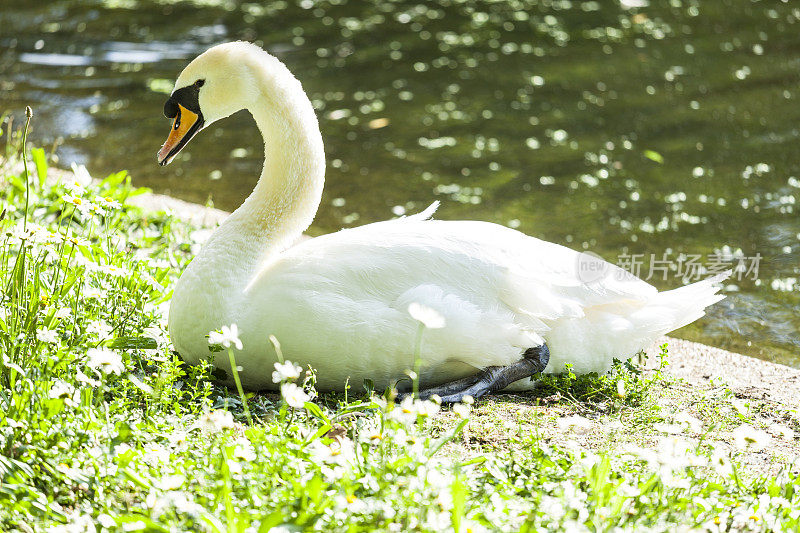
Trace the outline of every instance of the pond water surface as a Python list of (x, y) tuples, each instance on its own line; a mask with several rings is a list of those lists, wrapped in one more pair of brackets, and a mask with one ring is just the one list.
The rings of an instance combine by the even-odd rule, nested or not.
[(178, 197), (233, 210), (249, 192), (261, 170), (262, 140), (250, 117), (240, 113), (203, 133), (167, 168), (158, 168), (154, 158), (170, 127), (160, 112), (173, 80), (189, 60), (213, 43), (238, 39), (256, 41), (287, 64), (303, 84), (318, 111), (329, 164), (323, 204), (310, 233), (319, 234), (421, 210), (436, 199), (443, 201), (438, 218), (491, 220), (576, 249), (589, 249), (614, 262), (633, 268), (662, 290), (730, 265), (744, 268), (728, 287), (728, 298), (676, 335), (800, 367), (800, 229), (796, 201), (800, 193), (800, 89), (800, 6), (796, 2), (733, 0), (706, 2), (684, 0), (445, 2), (276, 1), (8, 0), (0, 2), (0, 108), (21, 117), (25, 104), (35, 107), (34, 143), (56, 145), (59, 164), (83, 163), (97, 176), (124, 168), (130, 171), (136, 184)]

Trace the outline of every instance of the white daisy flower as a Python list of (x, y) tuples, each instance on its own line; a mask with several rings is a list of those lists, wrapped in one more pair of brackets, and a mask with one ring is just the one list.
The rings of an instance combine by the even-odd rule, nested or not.
[(157, 481), (157, 486), (160, 490), (165, 491), (176, 490), (182, 487), (186, 480), (185, 476), (178, 474), (173, 475), (168, 475), (163, 477)]
[(92, 214), (101, 217), (106, 215), (106, 211), (103, 206), (100, 205), (96, 203), (91, 203), (89, 208), (88, 211)]
[(99, 268), (100, 271), (106, 274), (110, 275), (114, 277), (128, 277), (133, 274), (127, 269), (123, 268), (113, 265), (104, 265)]
[(307, 403), (310, 399), (309, 395), (300, 387), (293, 383), (285, 383), (281, 385), (281, 394), (285, 402), (290, 406), (294, 408), (303, 408), (306, 401)]
[(273, 383), (279, 383), (283, 381), (290, 381), (299, 378), (302, 368), (296, 365), (287, 359), (284, 363), (275, 362), (274, 365), (275, 370), (272, 374)]
[(48, 532), (58, 533), (87, 532), (97, 530), (91, 514), (76, 512), (68, 516), (69, 521), (67, 524), (55, 526), (48, 529)]
[(229, 411), (223, 410), (210, 410), (205, 412), (200, 416), (194, 426), (199, 428), (206, 433), (216, 433), (221, 431), (224, 429), (230, 429), (234, 428), (234, 420), (232, 415)]
[(49, 398), (54, 399), (66, 399), (71, 398), (75, 391), (75, 387), (72, 385), (60, 379), (55, 381), (48, 393)]
[(464, 419), (468, 418), (471, 411), (471, 405), (467, 403), (457, 403), (452, 406), (452, 411), (458, 415), (459, 417)]
[(103, 196), (95, 198), (95, 202), (99, 205), (106, 209), (117, 209), (121, 207), (120, 203), (112, 199)]
[(776, 437), (782, 438), (787, 441), (793, 441), (795, 436), (795, 432), (790, 428), (782, 424), (776, 423), (769, 426), (768, 429), (769, 433)]
[(728, 454), (718, 449), (712, 453), (710, 460), (710, 464), (720, 476), (728, 477), (734, 474), (733, 465)]
[(107, 375), (112, 373), (120, 375), (124, 369), (124, 365), (121, 356), (116, 352), (106, 348), (91, 348), (86, 352), (89, 358), (87, 365), (99, 373), (101, 372)]
[(243, 346), (239, 336), (238, 326), (234, 323), (229, 326), (222, 326), (221, 330), (208, 332), (208, 341), (210, 345), (222, 345), (226, 347), (231, 347), (233, 344), (238, 350), (242, 350)]
[(445, 327), (445, 319), (441, 313), (427, 306), (413, 301), (408, 307), (408, 312), (410, 316), (424, 325), (427, 329), (439, 329)]
[(83, 195), (85, 192), (85, 188), (81, 185), (80, 181), (74, 177), (70, 177), (65, 179), (62, 183), (65, 189), (69, 191), (71, 194), (78, 195)]
[(97, 518), (97, 522), (103, 527), (110, 530), (117, 525), (116, 519), (107, 514), (100, 514)]
[(102, 320), (99, 319), (94, 321), (90, 322), (86, 329), (87, 333), (97, 335), (100, 339), (105, 338), (109, 336), (112, 330), (112, 327)]
[(754, 428), (748, 424), (743, 424), (732, 431), (734, 442), (737, 448), (744, 449), (749, 449), (756, 452), (761, 450), (770, 444), (771, 440), (770, 436), (764, 431)]
[(387, 418), (398, 422), (404, 425), (413, 425), (416, 421), (418, 412), (413, 398), (409, 394), (401, 401), (399, 405), (394, 405), (390, 411), (386, 415)]
[(88, 300), (91, 299), (101, 299), (104, 295), (102, 290), (99, 288), (86, 286), (83, 290), (83, 297)]
[(593, 428), (593, 423), (588, 419), (579, 415), (574, 415), (557, 419), (557, 424), (561, 431), (571, 429), (575, 431), (575, 433), (581, 434), (586, 433)]
[(701, 421), (695, 417), (687, 413), (681, 412), (674, 416), (673, 419), (675, 423), (682, 426), (686, 429), (693, 433), (702, 433), (703, 429), (703, 425)]
[(67, 242), (75, 246), (84, 247), (88, 247), (90, 244), (89, 240), (84, 237), (79, 235), (72, 234), (64, 238)]
[(86, 385), (89, 387), (94, 388), (98, 387), (101, 383), (97, 380), (90, 377), (83, 373), (82, 371), (78, 370), (76, 377), (76, 381), (77, 381)]
[(235, 442), (236, 446), (233, 452), (233, 457), (239, 459), (249, 462), (255, 460), (256, 458), (255, 450), (253, 446), (250, 441), (243, 437), (239, 437)]
[(44, 327), (41, 328), (37, 329), (36, 333), (36, 337), (38, 341), (45, 343), (50, 343), (54, 344), (59, 342), (59, 338), (57, 332)]
[(73, 180), (71, 185), (76, 186), (83, 188), (87, 187), (91, 184), (92, 180), (91, 176), (85, 166), (72, 163), (71, 168), (73, 172)]
[(82, 215), (86, 215), (90, 210), (92, 206), (91, 202), (85, 199), (80, 196), (74, 196), (70, 194), (66, 194), (63, 196), (63, 200), (73, 205)]
[(32, 238), (34, 233), (32, 229), (28, 228), (24, 228), (24, 224), (20, 223), (4, 231), (5, 235), (13, 239), (26, 241)]

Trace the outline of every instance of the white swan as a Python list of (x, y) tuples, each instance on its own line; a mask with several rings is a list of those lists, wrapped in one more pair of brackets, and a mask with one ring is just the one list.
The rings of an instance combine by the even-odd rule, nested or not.
[[(716, 286), (728, 273), (665, 293), (609, 263), (495, 224), (472, 221), (429, 221), (434, 208), (415, 216), (372, 224), (316, 238), (289, 247), (312, 221), (321, 199), (325, 166), (323, 144), (314, 111), (299, 82), (279, 60), (252, 44), (237, 42), (214, 46), (191, 62), (180, 75), (164, 113), (175, 120), (172, 132), (157, 157), (163, 166), (202, 128), (243, 108), (254, 116), (265, 142), (265, 163), (259, 182), (248, 198), (214, 233), (180, 278), (172, 299), (168, 327), (176, 350), (191, 364), (209, 356), (208, 332), (236, 322), (244, 348), (234, 354), (244, 386), (253, 389), (269, 388), (276, 354), (268, 336), (278, 338), (285, 358), (316, 369), (319, 390), (342, 389), (347, 381), (357, 387), (368, 378), (380, 389), (405, 376), (414, 363), (413, 353), (418, 324), (408, 313), (409, 304), (417, 303), (437, 311), (444, 319), (445, 327), (425, 331), (421, 352), (423, 385), (431, 386), (463, 378), (451, 392), (457, 392), (478, 379), (469, 377), (488, 367), (517, 367), (532, 353), (534, 364), (522, 373), (525, 378), (547, 364), (547, 350), (533, 349), (545, 342), (551, 354), (547, 371), (559, 372), (570, 362), (576, 372), (607, 371), (613, 358), (628, 358), (658, 337), (702, 317), (704, 308), (723, 298)], [(521, 376), (515, 373), (473, 393), (482, 394)], [(230, 372), (227, 355), (216, 354), (215, 365)], [(530, 388), (535, 382), (528, 377), (513, 384), (516, 389)]]

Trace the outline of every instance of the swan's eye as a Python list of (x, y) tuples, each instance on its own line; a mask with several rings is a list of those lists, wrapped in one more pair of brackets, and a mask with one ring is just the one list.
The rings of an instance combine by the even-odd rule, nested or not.
[(205, 80), (203, 79), (199, 79), (195, 82), (195, 86), (199, 88), (200, 87), (201, 87), (205, 84)]

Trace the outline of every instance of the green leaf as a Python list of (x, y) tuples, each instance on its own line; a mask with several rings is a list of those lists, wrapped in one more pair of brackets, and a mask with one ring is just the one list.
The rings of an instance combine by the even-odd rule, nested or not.
[(329, 417), (327, 417), (319, 406), (311, 402), (305, 402), (304, 406), (307, 411), (314, 416), (326, 422), (326, 423), (330, 423)]
[(122, 473), (127, 479), (135, 484), (141, 488), (146, 489), (150, 489), (151, 485), (145, 480), (141, 477), (135, 472), (127, 468), (122, 469)]
[(48, 417), (52, 417), (56, 415), (64, 409), (65, 402), (61, 399), (48, 399), (42, 402)]
[(127, 171), (123, 171), (112, 173), (100, 182), (101, 188), (110, 188), (119, 186), (123, 182), (127, 176)]
[(371, 379), (367, 378), (363, 380), (363, 387), (368, 395), (371, 395), (375, 388), (374, 383)]
[(20, 192), (25, 192), (25, 181), (19, 176), (14, 175), (6, 176), (7, 183), (11, 185), (16, 188)]
[(657, 163), (662, 164), (664, 163), (664, 159), (661, 154), (652, 150), (644, 150), (643, 155), (647, 158)]
[(283, 516), (283, 512), (280, 510), (276, 510), (262, 520), (258, 532), (261, 533), (267, 533), (275, 527), (282, 524), (284, 520)]
[(142, 514), (138, 514), (132, 513), (132, 514), (121, 516), (117, 519), (122, 531), (136, 531), (159, 532), (169, 533), (170, 529), (153, 521), (153, 520)]
[(303, 448), (315, 440), (321, 437), (330, 431), (332, 427), (329, 423), (324, 424), (313, 434), (303, 443)]
[(475, 465), (479, 465), (485, 463), (488, 459), (484, 456), (478, 456), (476, 457), (471, 459), (464, 462), (459, 463), (460, 468), (461, 467)]
[(146, 394), (154, 397), (155, 394), (153, 388), (149, 385), (140, 380), (138, 377), (130, 373), (128, 376), (129, 381)]
[(594, 466), (593, 471), (594, 476), (593, 491), (596, 496), (600, 491), (601, 487), (608, 482), (608, 478), (610, 471), (610, 463), (608, 457), (606, 456)]
[(452, 503), (453, 505), (451, 516), (452, 525), (455, 532), (461, 532), (461, 522), (464, 515), (468, 489), (461, 476), (460, 472), (456, 472), (451, 488)]
[(115, 349), (157, 349), (158, 345), (156, 340), (149, 337), (127, 336), (122, 336), (114, 339), (108, 343), (108, 347)]
[(133, 459), (135, 459), (138, 453), (134, 448), (129, 448), (122, 453), (116, 456), (115, 461), (117, 467), (123, 469), (127, 467)]
[(41, 148), (33, 148), (31, 151), (31, 156), (37, 172), (39, 183), (39, 190), (42, 190), (45, 184), (48, 168), (45, 151)]
[(123, 442), (127, 442), (132, 434), (131, 427), (127, 422), (123, 421), (116, 422), (117, 436), (112, 441), (115, 445)]
[(0, 477), (5, 478), (20, 472), (26, 477), (30, 477), (34, 475), (33, 468), (26, 463), (15, 459), (0, 455)]

